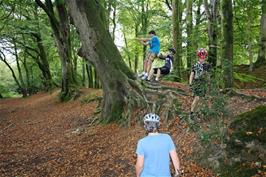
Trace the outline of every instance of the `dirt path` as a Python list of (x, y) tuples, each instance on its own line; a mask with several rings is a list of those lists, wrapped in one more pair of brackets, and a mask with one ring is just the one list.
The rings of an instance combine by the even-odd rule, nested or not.
[[(134, 176), (135, 150), (137, 140), (146, 135), (141, 126), (132, 127), (128, 129), (120, 127), (116, 125), (98, 126), (87, 126), (97, 105), (95, 102), (88, 104), (83, 104), (78, 100), (65, 103), (59, 103), (57, 99), (58, 90), (51, 93), (40, 93), (25, 99), (6, 99), (0, 101), (0, 176), (74, 176), (105, 177)], [(193, 162), (189, 160), (197, 139), (195, 134), (186, 131), (186, 127), (176, 126), (179, 120), (177, 117), (170, 132), (174, 140), (177, 145), (179, 154), (182, 159), (182, 164), (185, 170), (184, 176), (190, 177), (193, 176), (205, 177), (214, 176), (210, 170), (202, 168)], [(191, 99), (185, 99), (188, 101), (181, 106), (185, 107), (190, 103)], [(87, 93), (97, 92), (99, 91), (90, 89), (85, 91)]]

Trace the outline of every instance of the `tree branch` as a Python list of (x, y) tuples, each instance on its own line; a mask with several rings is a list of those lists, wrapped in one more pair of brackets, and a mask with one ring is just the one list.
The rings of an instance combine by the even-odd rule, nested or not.
[(45, 4), (40, 1), (42, 0), (35, 0), (36, 4), (43, 9), (48, 16), (50, 20), (52, 27), (58, 30), (59, 28), (59, 23), (54, 14), (53, 8), (52, 4), (50, 0), (48, 0), (44, 1), (46, 2), (46, 6)]
[(172, 11), (172, 7), (169, 2), (169, 0), (165, 0), (165, 3), (169, 9), (170, 10)]
[(1, 51), (0, 52), (0, 57), (1, 61), (3, 61), (10, 70), (15, 81), (19, 88), (21, 89), (21, 86), (17, 78), (13, 69), (10, 65), (6, 60), (6, 58), (5, 54)]

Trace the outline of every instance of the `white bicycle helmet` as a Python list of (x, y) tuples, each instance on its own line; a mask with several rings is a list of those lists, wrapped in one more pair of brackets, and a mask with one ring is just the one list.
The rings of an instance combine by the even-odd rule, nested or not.
[(159, 123), (160, 122), (160, 118), (157, 114), (153, 113), (149, 113), (145, 115), (144, 118), (144, 123), (147, 122), (158, 122)]

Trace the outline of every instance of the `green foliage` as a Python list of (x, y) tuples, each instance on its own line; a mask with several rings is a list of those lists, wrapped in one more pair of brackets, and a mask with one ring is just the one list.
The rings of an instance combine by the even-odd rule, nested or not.
[(22, 96), (16, 92), (18, 88), (12, 77), (10, 72), (6, 66), (0, 61), (0, 92), (4, 98), (13, 97), (17, 97)]

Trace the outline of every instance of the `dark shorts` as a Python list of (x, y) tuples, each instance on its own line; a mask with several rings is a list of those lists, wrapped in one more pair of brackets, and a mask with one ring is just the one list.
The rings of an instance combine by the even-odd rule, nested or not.
[(204, 97), (207, 91), (207, 82), (203, 80), (194, 80), (192, 84), (192, 91), (194, 96)]
[(162, 75), (166, 75), (170, 73), (170, 69), (166, 67), (161, 67), (159, 68), (154, 68), (153, 71), (154, 69), (154, 74), (157, 74), (158, 69), (160, 69)]

